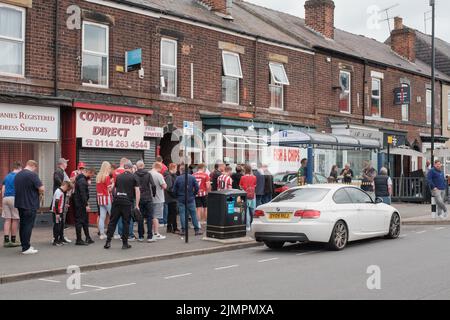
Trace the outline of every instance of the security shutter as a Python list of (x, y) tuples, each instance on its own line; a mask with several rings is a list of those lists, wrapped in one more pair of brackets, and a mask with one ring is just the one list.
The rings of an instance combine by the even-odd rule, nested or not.
[(150, 142), (150, 149), (144, 151), (144, 159), (143, 159), (145, 163), (147, 168), (150, 169), (156, 159), (156, 145), (157, 139), (153, 138), (149, 138), (151, 139), (145, 139), (145, 140)]

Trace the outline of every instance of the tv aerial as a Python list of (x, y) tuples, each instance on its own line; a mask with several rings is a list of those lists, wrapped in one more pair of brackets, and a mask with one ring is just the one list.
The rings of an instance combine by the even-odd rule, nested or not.
[(381, 22), (387, 21), (389, 32), (393, 31), (391, 29), (390, 21), (395, 17), (391, 17), (389, 14), (389, 11), (399, 6), (398, 2), (397, 4), (391, 6), (386, 8), (379, 11), (378, 10), (378, 14), (380, 14), (384, 13), (386, 15), (386, 19), (380, 20), (378, 21)]

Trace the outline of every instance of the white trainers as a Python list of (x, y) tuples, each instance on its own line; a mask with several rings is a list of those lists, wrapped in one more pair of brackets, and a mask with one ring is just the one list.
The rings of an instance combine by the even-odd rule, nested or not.
[(166, 239), (166, 236), (164, 236), (160, 234), (155, 234), (153, 238), (155, 238), (157, 240), (161, 240)]
[(64, 242), (67, 243), (72, 243), (72, 241), (66, 237), (64, 237)]
[(117, 234), (118, 235), (114, 235), (113, 238), (116, 240), (120, 240), (121, 238), (121, 236)]
[(104, 240), (108, 237), (104, 234), (101, 234), (99, 238), (100, 240)]
[(30, 255), (38, 253), (38, 250), (37, 250), (32, 247), (29, 248), (29, 249), (21, 253), (25, 255)]
[(149, 243), (154, 243), (158, 241), (153, 237), (154, 238), (147, 239), (148, 244)]

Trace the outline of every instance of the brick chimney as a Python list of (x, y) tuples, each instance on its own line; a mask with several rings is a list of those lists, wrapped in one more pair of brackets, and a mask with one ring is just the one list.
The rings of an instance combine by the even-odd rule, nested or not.
[(307, 0), (305, 3), (305, 22), (307, 26), (316, 31), (320, 33), (326, 37), (330, 39), (334, 39), (334, 13), (335, 5), (332, 0)]
[(231, 12), (233, 1), (234, 0), (196, 0), (200, 3), (205, 5), (211, 10), (222, 14), (227, 16), (231, 16)]
[(391, 47), (393, 51), (407, 59), (412, 62), (415, 62), (416, 58), (415, 46), (416, 42), (416, 35), (415, 30), (408, 28), (403, 25), (403, 19), (400, 17), (394, 17), (394, 29), (391, 33)]

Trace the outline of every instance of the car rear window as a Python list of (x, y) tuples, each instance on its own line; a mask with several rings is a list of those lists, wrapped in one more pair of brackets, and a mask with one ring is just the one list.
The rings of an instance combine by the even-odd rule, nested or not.
[(288, 190), (277, 197), (271, 202), (277, 202), (275, 203), (282, 202), (319, 202), (323, 200), (330, 190), (323, 188), (303, 188), (301, 189)]

